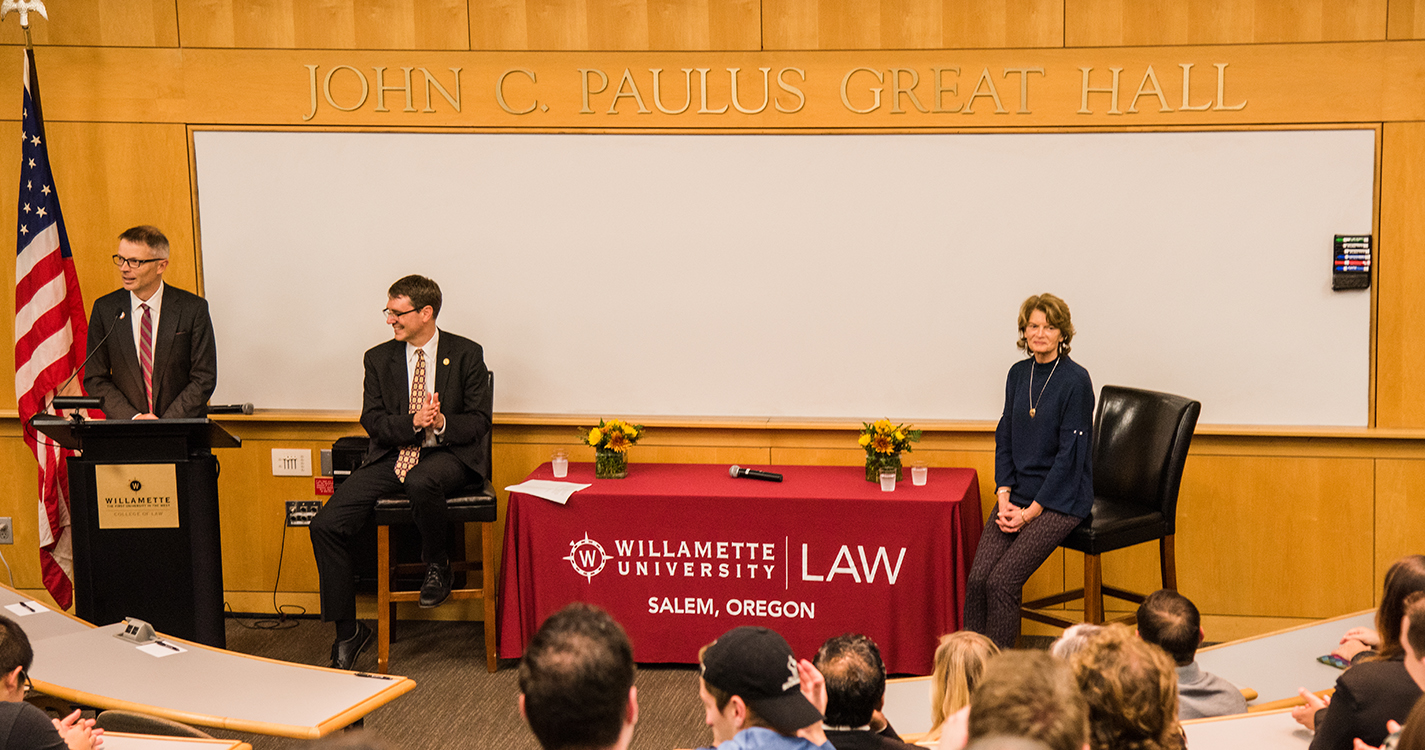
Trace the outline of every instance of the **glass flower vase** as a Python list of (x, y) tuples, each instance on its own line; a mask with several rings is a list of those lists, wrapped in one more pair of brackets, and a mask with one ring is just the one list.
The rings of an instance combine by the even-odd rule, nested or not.
[(595, 477), (601, 479), (621, 479), (627, 477), (627, 453), (610, 450), (596, 450)]
[(865, 472), (866, 480), (872, 482), (879, 482), (881, 469), (885, 467), (894, 468), (898, 482), (903, 480), (903, 471), (901, 454), (897, 452), (888, 454), (874, 453), (868, 455), (865, 464)]

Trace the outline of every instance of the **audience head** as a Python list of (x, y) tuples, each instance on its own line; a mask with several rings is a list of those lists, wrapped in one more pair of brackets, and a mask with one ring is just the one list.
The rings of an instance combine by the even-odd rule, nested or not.
[(1410, 555), (1397, 560), (1386, 573), (1381, 601), (1376, 618), (1376, 629), (1380, 637), (1380, 645), (1376, 659), (1383, 660), (1394, 660), (1403, 654), (1400, 628), (1405, 608), (1405, 600), (1410, 594), (1425, 590), (1425, 555)]
[(1163, 649), (1173, 658), (1177, 666), (1186, 666), (1194, 661), (1196, 651), (1202, 640), (1199, 611), (1191, 601), (1176, 591), (1162, 589), (1149, 595), (1137, 610), (1137, 633), (1142, 639)]
[(16, 622), (4, 616), (0, 616), (0, 678), (0, 700), (11, 701), (19, 701), (24, 700), (26, 677), (33, 663), (33, 651), (27, 635)]
[(1418, 685), (1425, 691), (1425, 593), (1417, 593), (1407, 597), (1400, 641), (1402, 646), (1404, 661), (1407, 671)]
[(885, 668), (877, 645), (866, 635), (848, 633), (828, 639), (819, 649), (813, 663), (824, 676), (828, 700), (825, 712), (825, 723), (832, 726), (859, 727), (869, 724), (874, 712), (882, 707), (886, 677)]
[(1145, 750), (1177, 750), (1183, 746), (1180, 726), (1177, 720), (1178, 700), (1176, 674), (1173, 662), (1163, 650), (1136, 637), (1125, 625), (1114, 624), (1103, 627), (1070, 661), (1080, 689), (1089, 706), (1090, 744), (1093, 750), (1120, 750), (1126, 748)]
[(1052, 656), (1066, 661), (1084, 646), (1090, 638), (1101, 629), (1101, 625), (1089, 623), (1079, 623), (1069, 627), (1051, 644), (1050, 651)]
[(1425, 696), (1421, 696), (1415, 703), (1403, 724), (1395, 750), (1425, 750)]
[(1050, 750), (1049, 746), (1039, 741), (1026, 738), (999, 735), (974, 740), (966, 746), (964, 750)]
[(589, 604), (572, 603), (545, 620), (529, 644), (518, 668), (521, 712), (544, 750), (626, 747), (631, 738), (638, 711), (634, 681), (635, 669), (630, 641), (621, 626), (606, 612)]
[(1036, 310), (1041, 311), (1050, 325), (1058, 329), (1061, 335), (1060, 352), (1067, 355), (1070, 351), (1070, 344), (1075, 332), (1072, 322), (1068, 305), (1060, 298), (1052, 294), (1044, 294), (1031, 296), (1022, 303), (1018, 318), (1018, 329), (1019, 335), (1017, 346), (1025, 352), (1029, 351), (1025, 331), (1032, 313)]
[(1044, 652), (1012, 650), (1001, 653), (990, 661), (971, 697), (968, 734), (971, 744), (981, 739), (1001, 736), (1026, 738), (1044, 743), (1051, 750), (1081, 750), (1086, 746), (1088, 731), (1088, 709), (1069, 666)]
[(1000, 653), (999, 649), (987, 636), (971, 631), (959, 631), (941, 637), (934, 658), (934, 669), (931, 682), (931, 702), (933, 718), (933, 726), (938, 727), (952, 714), (969, 704), (971, 694), (978, 684), (990, 659)]
[(699, 657), (701, 665), (700, 696), (704, 705), (706, 722), (713, 730), (714, 744), (721, 744), (747, 727), (766, 727), (786, 736), (794, 736), (798, 730), (822, 721), (822, 714), (801, 694), (798, 668), (793, 652), (783, 637), (768, 628), (744, 626), (732, 629), (700, 651)]

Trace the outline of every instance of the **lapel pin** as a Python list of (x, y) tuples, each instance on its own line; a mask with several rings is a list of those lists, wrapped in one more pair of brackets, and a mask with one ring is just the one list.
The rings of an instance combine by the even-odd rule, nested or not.
[(450, 366), (450, 362), (449, 358), (444, 358), (442, 361), (442, 365), (446, 366)]

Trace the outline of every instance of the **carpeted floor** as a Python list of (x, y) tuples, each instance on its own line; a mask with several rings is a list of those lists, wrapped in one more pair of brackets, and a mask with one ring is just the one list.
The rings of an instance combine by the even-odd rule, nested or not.
[[(517, 711), (516, 661), (505, 660), (496, 674), (486, 672), (482, 624), (461, 622), (402, 622), (397, 630), (398, 640), (392, 644), (392, 672), (417, 681), (416, 689), (369, 715), (364, 726), (399, 750), (464, 749), (538, 750), (538, 745)], [(636, 749), (696, 748), (711, 742), (711, 733), (704, 723), (695, 667), (679, 665), (641, 665), (636, 676), (641, 716), (632, 746)], [(255, 629), (253, 620), (228, 618), (227, 645), (231, 650), (263, 657), (326, 666), (333, 634), (331, 626), (312, 620), (289, 620), (290, 630)], [(308, 747), (310, 742), (204, 729), (215, 736), (248, 741), (257, 750), (283, 750)], [(357, 669), (375, 670), (375, 642), (358, 659)]]

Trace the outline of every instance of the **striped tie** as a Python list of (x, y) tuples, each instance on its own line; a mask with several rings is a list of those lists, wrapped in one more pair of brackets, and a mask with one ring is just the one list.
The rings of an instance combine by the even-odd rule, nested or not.
[(153, 360), (153, 339), (151, 310), (147, 304), (140, 303), (141, 312), (139, 356), (147, 399), (148, 413), (154, 413), (154, 399), (152, 382)]
[[(417, 359), (415, 365), (410, 391), (409, 408), (410, 413), (414, 413), (423, 407), (426, 395), (426, 369), (423, 350), (417, 348), (416, 353)], [(421, 445), (424, 441), (424, 434), (421, 439), (416, 445), (401, 447), (395, 467), (395, 472), (399, 479), (404, 482), (408, 472), (418, 463), (420, 457)]]

